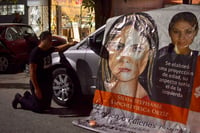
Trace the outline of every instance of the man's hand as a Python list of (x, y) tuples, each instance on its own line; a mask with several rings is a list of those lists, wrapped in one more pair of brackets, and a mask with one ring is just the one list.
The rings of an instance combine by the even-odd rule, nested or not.
[(71, 46), (72, 46), (78, 43), (77, 41), (71, 41), (73, 42), (69, 42), (68, 45)]
[(74, 41), (70, 42), (66, 44), (60, 45), (55, 47), (55, 50), (56, 52), (60, 52), (64, 51), (70, 47), (78, 43), (77, 41)]
[(42, 98), (42, 94), (40, 90), (38, 89), (33, 90), (35, 91), (36, 98), (37, 97), (40, 101)]

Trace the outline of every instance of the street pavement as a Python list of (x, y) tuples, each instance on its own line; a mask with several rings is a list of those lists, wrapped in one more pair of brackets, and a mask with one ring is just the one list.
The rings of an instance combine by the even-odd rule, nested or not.
[(89, 108), (83, 104), (83, 106), (77, 105), (77, 106), (73, 108), (69, 108), (57, 105), (52, 99), (52, 102), (51, 109), (43, 114), (36, 113), (34, 112), (21, 109), (13, 109), (11, 104), (15, 94), (18, 92), (21, 94), (27, 89), (29, 89), (29, 76), (25, 73), (19, 73), (15, 74), (0, 74), (0, 133), (56, 133), (92, 133), (94, 132), (72, 125), (72, 121), (78, 119), (83, 119), (89, 115)]

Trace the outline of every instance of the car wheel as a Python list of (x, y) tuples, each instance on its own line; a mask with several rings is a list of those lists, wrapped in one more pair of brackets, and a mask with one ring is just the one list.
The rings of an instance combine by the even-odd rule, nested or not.
[(53, 100), (59, 105), (64, 106), (68, 106), (72, 104), (74, 95), (75, 95), (75, 84), (73, 80), (72, 75), (71, 75), (68, 73), (66, 68), (58, 68), (54, 70), (52, 74), (54, 75), (52, 75), (53, 77), (52, 82), (53, 96)]
[(6, 73), (8, 70), (9, 64), (9, 60), (7, 56), (1, 55), (0, 56), (0, 73)]

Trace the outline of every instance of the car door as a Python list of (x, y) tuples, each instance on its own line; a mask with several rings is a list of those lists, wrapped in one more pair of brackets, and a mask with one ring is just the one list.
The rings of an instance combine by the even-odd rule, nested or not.
[(88, 76), (87, 76), (88, 78), (86, 82), (89, 85), (87, 85), (89, 90), (87, 92), (90, 94), (94, 94), (94, 90), (96, 89), (96, 82), (98, 77), (97, 75), (99, 71), (100, 63), (101, 56), (100, 58), (101, 52), (102, 44), (104, 32), (104, 28), (101, 28), (94, 33), (96, 34), (94, 34), (87, 39), (92, 39), (92, 43), (91, 41), (88, 41), (87, 48), (85, 56), (85, 60), (87, 63), (90, 69), (91, 70), (87, 72)]

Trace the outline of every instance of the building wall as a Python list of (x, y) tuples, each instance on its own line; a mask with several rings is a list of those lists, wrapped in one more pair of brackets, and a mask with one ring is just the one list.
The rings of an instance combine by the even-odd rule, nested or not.
[(27, 2), (28, 8), (28, 24), (31, 25), (31, 26), (38, 36), (41, 32), (47, 30), (49, 30), (49, 18), (48, 3), (49, 5), (48, 0), (28, 0), (28, 4)]
[(44, 6), (48, 6), (48, 0), (28, 0), (27, 3), (28, 6), (39, 6), (37, 5)]
[[(19, 0), (17, 1), (19, 2), (15, 3), (8, 1), (1, 1), (0, 4), (0, 10), (1, 10), (0, 12), (2, 13), (2, 9), (5, 13), (5, 14), (1, 14), (0, 17), (0, 23), (7, 23), (12, 22), (15, 17), (14, 9), (15, 10), (18, 10), (16, 9), (19, 7), (15, 7), (15, 9), (14, 8), (15, 5), (17, 4), (21, 4), (24, 5), (24, 14), (19, 16), (22, 18), (22, 22), (28, 24), (28, 13), (27, 0)], [(11, 6), (12, 7), (13, 8), (11, 13), (10, 11)], [(6, 13), (7, 10), (7, 15)]]
[(149, 10), (163, 7), (163, 0), (118, 0), (116, 3), (116, 0), (112, 0), (112, 3), (111, 16), (115, 16), (123, 14), (136, 12)]

